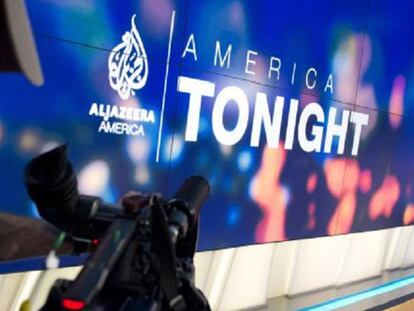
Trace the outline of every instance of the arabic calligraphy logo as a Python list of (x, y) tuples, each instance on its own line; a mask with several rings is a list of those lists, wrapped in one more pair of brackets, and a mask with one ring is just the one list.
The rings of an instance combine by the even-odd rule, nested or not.
[(125, 100), (129, 98), (131, 95), (135, 95), (135, 91), (144, 87), (146, 83), (148, 75), (148, 62), (146, 52), (143, 45), (142, 40), (135, 24), (135, 15), (133, 15), (131, 21), (131, 30), (126, 32), (122, 37), (122, 42), (113, 49), (108, 60), (109, 76), (110, 86), (117, 91), (120, 97)]

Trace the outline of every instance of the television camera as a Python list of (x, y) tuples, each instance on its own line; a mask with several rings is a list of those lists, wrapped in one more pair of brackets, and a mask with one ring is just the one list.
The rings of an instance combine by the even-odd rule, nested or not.
[(60, 279), (56, 281), (42, 310), (172, 310), (176, 311), (193, 310), (210, 310), (208, 302), (202, 292), (195, 287), (193, 258), (195, 253), (198, 235), (198, 222), (200, 210), (209, 193), (209, 184), (203, 177), (193, 176), (185, 180), (172, 199), (165, 199), (158, 193), (146, 195), (140, 193), (125, 197), (120, 205), (104, 203), (99, 197), (78, 194), (76, 175), (67, 156), (67, 145), (62, 145), (33, 159), (27, 164), (24, 177), (27, 190), (43, 218), (68, 234), (77, 254), (91, 248), (90, 256), (76, 279), (72, 281)]

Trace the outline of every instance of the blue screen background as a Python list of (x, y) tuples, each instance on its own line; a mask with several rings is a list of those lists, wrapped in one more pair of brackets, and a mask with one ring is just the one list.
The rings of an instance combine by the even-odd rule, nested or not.
[[(24, 188), (22, 176), (25, 163), (33, 156), (59, 143), (69, 142), (70, 157), (78, 174), (80, 190), (114, 202), (130, 189), (146, 192), (162, 192), (170, 197), (187, 176), (201, 174), (211, 182), (212, 194), (202, 211), (199, 250), (321, 236), (408, 225), (414, 222), (413, 170), (414, 154), (414, 104), (414, 25), (411, 20), (414, 4), (410, 1), (275, 1), (219, 0), (203, 1), (142, 0), (138, 1), (92, 0), (28, 0), (27, 5), (46, 83), (40, 88), (32, 86), (22, 75), (1, 73), (0, 78), (0, 168), (0, 210), (30, 217), (39, 217)], [(228, 86), (237, 86), (245, 91), (253, 112), (256, 92), (266, 92), (271, 103), (276, 95), (300, 99), (301, 109), (309, 102), (319, 102), (326, 114), (330, 107), (366, 113), (370, 115), (370, 123), (363, 131), (358, 156), (352, 156), (348, 142), (343, 156), (332, 153), (306, 153), (295, 144), (293, 150), (268, 150), (264, 135), (258, 148), (249, 147), (249, 130), (239, 143), (229, 148), (220, 144), (213, 135), (210, 117), (215, 98), (203, 98), (197, 142), (186, 142), (184, 138), (188, 108), (188, 94), (176, 92), (178, 76), (207, 80), (216, 84), (216, 93)], [(131, 18), (133, 14), (148, 56), (149, 74), (146, 86), (124, 102), (108, 84), (108, 57), (125, 32), (131, 30)], [(100, 119), (87, 115), (93, 102), (98, 103), (152, 109), (156, 112), (155, 124), (145, 124), (145, 137), (138, 137), (98, 133)], [(171, 18), (173, 10), (175, 17), (159, 162), (156, 159)], [(231, 65), (229, 69), (213, 66), (216, 40), (225, 48), (232, 43)], [(280, 79), (267, 78), (269, 60), (273, 55), (281, 60)], [(244, 73), (247, 50), (257, 51), (255, 76)], [(310, 89), (305, 86), (305, 74), (310, 67), (317, 70), (316, 88)], [(192, 33), (197, 47), (197, 62), (191, 54), (181, 56)], [(225, 121), (232, 127), (238, 112), (231, 109), (225, 112)], [(330, 72), (334, 80), (333, 93), (323, 91)], [(296, 63), (296, 82), (291, 84), (292, 66)], [(282, 123), (282, 138), (287, 125)]]

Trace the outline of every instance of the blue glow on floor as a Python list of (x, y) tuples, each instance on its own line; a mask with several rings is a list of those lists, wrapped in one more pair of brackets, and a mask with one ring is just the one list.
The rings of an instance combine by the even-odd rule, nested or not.
[(297, 311), (324, 311), (335, 310), (339, 308), (345, 307), (365, 299), (371, 298), (409, 285), (414, 284), (414, 275), (407, 277), (386, 283), (382, 285), (360, 292), (339, 298), (328, 301), (320, 304), (300, 309)]

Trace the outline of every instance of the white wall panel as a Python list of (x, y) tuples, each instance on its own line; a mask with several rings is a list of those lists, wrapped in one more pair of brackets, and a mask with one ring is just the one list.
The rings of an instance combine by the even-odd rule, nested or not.
[(50, 289), (54, 282), (59, 278), (70, 279), (70, 280), (75, 279), (82, 267), (72, 267), (70, 268), (54, 269), (46, 271), (43, 271), (39, 278), (35, 288), (33, 290), (30, 298), (32, 306), (32, 310), (38, 310), (45, 302)]
[(384, 270), (391, 270), (396, 269), (402, 267), (404, 258), (410, 237), (412, 231), (412, 227), (401, 227), (397, 228), (390, 229), (390, 237), (389, 241), (388, 252), (384, 267)]
[(410, 236), (406, 246), (404, 250), (401, 250), (404, 254), (403, 260), (401, 266), (405, 268), (406, 267), (410, 267), (414, 265), (414, 230), (411, 230)]
[(368, 232), (357, 234), (352, 234), (348, 236), (351, 238), (349, 247), (347, 251), (345, 260), (342, 266), (336, 285), (342, 285), (361, 280), (373, 277), (378, 276), (382, 273), (382, 269), (387, 246), (389, 230), (381, 230), (379, 231)]
[(203, 291), (210, 303), (210, 305), (213, 310), (217, 310), (221, 300), (223, 292), (231, 267), (236, 250), (235, 248), (234, 248), (217, 251), (214, 251), (211, 261), (211, 265), (209, 271), (208, 276), (205, 282)]
[(206, 252), (196, 253), (194, 257), (195, 273), (195, 281), (196, 287), (204, 291), (208, 277), (211, 266), (213, 256), (214, 252), (213, 251), (210, 251)]
[(343, 260), (342, 258), (345, 254), (348, 236), (342, 235), (334, 238), (328, 237), (305, 240), (299, 241), (297, 255), (294, 267), (294, 271), (289, 289), (288, 290), (287, 294), (291, 296), (335, 285), (338, 268)]
[(17, 274), (10, 274), (1, 276), (0, 281), (0, 290), (1, 296), (0, 300), (1, 304), (1, 309), (7, 310), (11, 310), (18, 307), (15, 303), (16, 294), (18, 293), (20, 288), (23, 283), (24, 285), (25, 273), (19, 273)]
[(19, 287), (15, 293), (14, 295), (14, 299), (11, 305), (10, 310), (11, 311), (19, 311), (21, 306), (24, 301), (29, 299), (32, 292), (38, 281), (41, 274), (41, 271), (33, 271), (28, 273), (20, 274), (23, 276), (20, 283)]
[(384, 256), (384, 264), (383, 269), (386, 270), (392, 270), (392, 266), (398, 262), (400, 258), (398, 257), (401, 257), (401, 261), (402, 260), (402, 256), (397, 255), (395, 250), (397, 249), (399, 245), (402, 238), (401, 228), (393, 228), (392, 230), (391, 228), (388, 237), (387, 247), (386, 252)]
[(274, 245), (270, 244), (259, 245), (239, 248), (236, 251), (224, 289), (222, 298), (218, 310), (236, 310), (263, 305), (265, 305), (267, 298), (267, 287)]
[(292, 241), (288, 242), (276, 243), (274, 247), (268, 282), (267, 295), (268, 298), (271, 298), (279, 296), (284, 295), (288, 292), (288, 290), (294, 270), (299, 241)]

